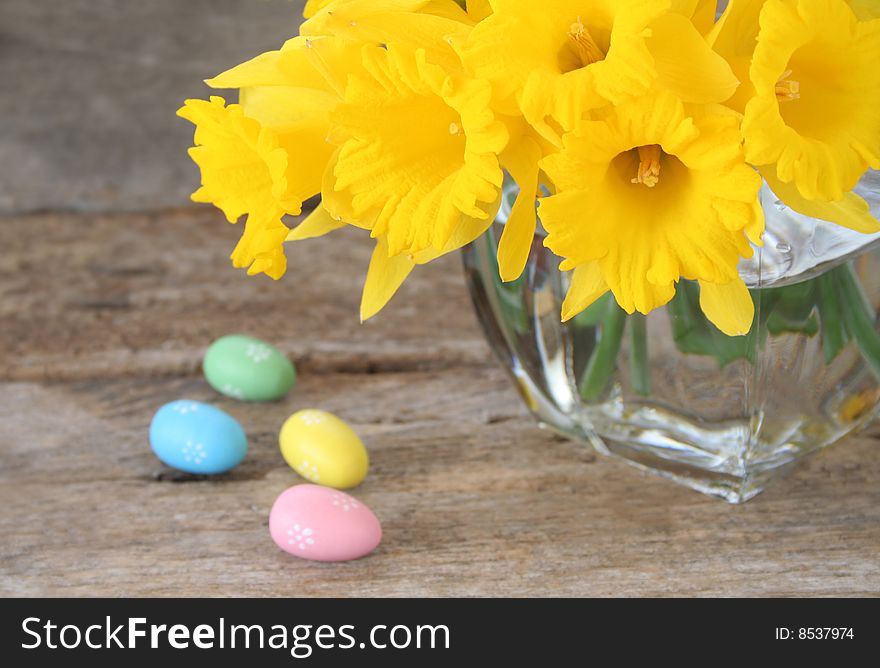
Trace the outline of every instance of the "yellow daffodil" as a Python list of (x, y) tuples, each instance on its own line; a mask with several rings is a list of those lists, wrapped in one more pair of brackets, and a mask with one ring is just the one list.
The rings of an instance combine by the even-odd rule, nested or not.
[(279, 145), (277, 134), (246, 117), (240, 105), (225, 105), (224, 99), (214, 96), (209, 101), (189, 99), (177, 114), (196, 124), (195, 140), (190, 155), (202, 171), (202, 185), (192, 196), (193, 201), (213, 203), (222, 210), (229, 221), (235, 223), (242, 215), (247, 215), (246, 232), (233, 255), (235, 266), (250, 266), (256, 272), (262, 271), (277, 279), (285, 272), (286, 264), (277, 252), (285, 235), (278, 238), (278, 228), (285, 213), (298, 213), (301, 204), (291, 191), (287, 177), (288, 155)]
[(563, 318), (569, 319), (610, 289), (624, 311), (647, 313), (671, 300), (680, 277), (701, 282), (701, 304), (708, 318), (729, 336), (748, 333), (754, 312), (750, 296), (736, 269), (740, 258), (752, 256), (749, 238), (757, 243), (763, 230), (763, 214), (758, 202), (761, 178), (743, 159), (738, 116), (714, 107), (688, 115), (683, 104), (670, 93), (655, 93), (615, 107), (603, 120), (585, 122), (578, 130), (565, 136), (563, 150), (542, 160), (542, 166), (556, 185), (558, 193), (542, 200), (538, 211), (548, 234), (545, 244), (564, 260), (562, 270), (574, 269), (573, 283), (563, 306)]
[(493, 13), (474, 27), (463, 52), (464, 62), (476, 76), (492, 82), (500, 111), (512, 114), (518, 109), (547, 139), (557, 139), (561, 130), (573, 128), (584, 112), (643, 94), (653, 85), (670, 90), (686, 102), (720, 102), (730, 97), (739, 84), (725, 60), (713, 52), (688, 15), (700, 10), (700, 17), (705, 12), (703, 3), (675, 2), (678, 11), (671, 11), (671, 1), (617, 0), (553, 0), (536, 5), (529, 0), (492, 0)]
[(503, 176), (497, 159), (507, 143), (506, 127), (495, 119), (489, 107), (491, 92), (487, 83), (447, 74), (442, 68), (427, 62), (424, 50), (412, 51), (391, 46), (364, 46), (362, 63), (367, 74), (350, 77), (345, 102), (331, 116), (337, 127), (334, 136), (340, 146), (326, 173), (322, 193), (324, 207), (336, 218), (371, 231), (373, 237), (386, 237), (390, 256), (403, 254), (414, 255), (429, 249), (444, 251), (461, 225), (473, 221), (485, 231), (497, 210)]
[[(325, 141), (330, 129), (329, 112), (342, 101), (342, 82), (346, 72), (355, 69), (360, 60), (360, 48), (329, 38), (297, 38), (290, 41), (280, 50), (263, 54), (207, 82), (217, 88), (241, 88), (241, 104), (226, 105), (222, 98), (212, 97), (210, 101), (188, 100), (178, 114), (196, 124), (195, 145), (189, 152), (202, 172), (202, 187), (193, 194), (194, 201), (214, 203), (233, 224), (242, 216), (247, 215), (245, 231), (232, 256), (234, 267), (249, 267), (249, 273), (265, 273), (277, 280), (286, 271), (286, 262), (282, 247), (288, 231), (281, 218), (286, 214), (299, 215), (303, 201), (319, 192), (324, 170), (335, 148)], [(339, 73), (340, 80), (334, 79), (327, 70)]]
[[(747, 105), (757, 94), (756, 88), (750, 77), (750, 69), (758, 41), (760, 27), (759, 18), (767, 0), (732, 0), (716, 28), (716, 34), (711, 38), (715, 49), (726, 58), (743, 83), (732, 98), (724, 104), (743, 114)], [(878, 232), (880, 226), (872, 216), (867, 202), (852, 192), (846, 192), (839, 200), (809, 199), (803, 195), (794, 181), (784, 182), (778, 177), (775, 163), (762, 166), (760, 170), (777, 197), (793, 209), (803, 214), (838, 224), (860, 232)], [(778, 98), (781, 112), (785, 111), (784, 107), (800, 101), (800, 82), (795, 79), (783, 79), (780, 84), (781, 97)], [(870, 0), (849, 0), (849, 4), (858, 17), (863, 19), (880, 17), (880, 4)], [(773, 95), (777, 92), (774, 84)]]
[(750, 70), (754, 94), (745, 107), (743, 127), (747, 160), (756, 165), (768, 165), (782, 184), (793, 184), (805, 200), (840, 201), (853, 188), (868, 168), (880, 168), (880, 20), (858, 21), (846, 0), (766, 0), (760, 14), (760, 28)]

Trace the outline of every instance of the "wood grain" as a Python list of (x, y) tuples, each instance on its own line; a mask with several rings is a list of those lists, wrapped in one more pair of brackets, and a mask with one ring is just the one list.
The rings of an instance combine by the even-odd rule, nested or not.
[[(344, 240), (307, 242), (289, 252), (291, 271), (281, 283), (247, 278), (227, 267), (226, 258), (238, 232), (201, 208), (156, 214), (91, 217), (43, 215), (0, 220), (0, 534), (0, 595), (415, 596), (876, 595), (880, 589), (880, 461), (874, 436), (854, 437), (808, 460), (792, 475), (744, 506), (733, 507), (655, 478), (536, 427), (486, 347), (472, 314), (455, 256), (420, 269), (377, 322), (357, 323), (358, 293), (371, 248), (361, 234), (346, 231)], [(324, 565), (297, 560), (277, 550), (267, 534), (267, 511), (278, 492), (299, 481), (277, 453), (277, 430), (288, 414), (309, 405), (335, 411), (361, 433), (372, 455), (371, 476), (353, 493), (371, 506), (383, 522), (386, 537), (376, 554), (350, 564)], [(251, 450), (245, 463), (226, 477), (208, 479), (172, 473), (152, 456), (145, 435), (152, 414), (163, 402), (182, 397), (213, 402), (239, 419), (249, 433)], [(253, 406), (218, 397), (197, 373), (202, 350), (214, 337), (238, 330), (272, 340), (297, 360), (302, 375), (293, 395), (279, 403)]]

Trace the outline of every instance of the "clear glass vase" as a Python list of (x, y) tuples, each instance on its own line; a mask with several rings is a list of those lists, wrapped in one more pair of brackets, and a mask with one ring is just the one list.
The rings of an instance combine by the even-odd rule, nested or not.
[[(747, 501), (804, 456), (833, 443), (872, 420), (880, 402), (880, 337), (876, 321), (880, 302), (880, 235), (867, 236), (803, 216), (786, 208), (766, 186), (761, 196), (768, 222), (764, 246), (739, 267), (756, 303), (755, 323), (748, 337), (727, 337), (706, 320), (699, 309), (697, 285), (682, 281), (673, 302), (647, 316), (625, 314), (608, 295), (566, 324), (560, 321), (561, 306), (571, 276), (558, 270), (559, 259), (543, 246), (543, 231), (536, 235), (526, 270), (518, 281), (503, 284), (498, 277), (496, 249), (516, 188), (507, 183), (501, 214), (487, 233), (464, 250), (464, 264), (475, 308), (488, 340), (513, 377), (526, 404), (542, 424), (650, 471), (734, 503)], [(871, 171), (856, 190), (871, 203), (873, 215), (880, 215), (880, 174)]]

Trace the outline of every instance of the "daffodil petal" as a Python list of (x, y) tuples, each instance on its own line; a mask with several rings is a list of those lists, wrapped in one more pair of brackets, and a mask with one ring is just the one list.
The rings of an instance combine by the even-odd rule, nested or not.
[(498, 248), (498, 259), (500, 275), (503, 281), (510, 281), (518, 279), (526, 265), (536, 231), (536, 207), (535, 200), (537, 191), (539, 170), (538, 163), (542, 154), (540, 146), (530, 138), (526, 137), (511, 145), (502, 157), (502, 162), (519, 186), (520, 190), (504, 228)]
[(425, 264), (444, 255), (458, 250), (482, 236), (493, 223), (500, 207), (500, 194), (498, 200), (486, 208), (486, 218), (473, 218), (464, 216), (445, 246), (441, 251), (432, 247), (416, 253), (414, 257), (416, 264)]
[(288, 190), (289, 181), (287, 177), (288, 157), (286, 151), (279, 147), (276, 133), (243, 113), (242, 106), (233, 104), (226, 106), (224, 99), (213, 95), (209, 100), (187, 100), (177, 114), (195, 124), (194, 147), (189, 149), (189, 154), (202, 172), (202, 186), (193, 195), (193, 201), (212, 203), (223, 211), (231, 223), (245, 214), (267, 210), (277, 205), (289, 213), (299, 213), (300, 203)]
[(301, 35), (329, 35), (360, 43), (387, 44), (392, 43), (412, 49), (419, 48), (425, 49), (431, 62), (448, 67), (460, 66), (456, 50), (457, 46), (463, 46), (471, 29), (470, 20), (463, 10), (455, 3), (426, 0), (350, 0), (337, 4), (313, 16), (300, 27)]
[(245, 225), (245, 231), (231, 255), (233, 266), (237, 268), (247, 268), (249, 275), (264, 273), (277, 281), (286, 273), (287, 263), (282, 244), (288, 233), (288, 229), (281, 221), (282, 210), (271, 208), (265, 210), (253, 212), (248, 215)]
[(415, 266), (415, 260), (407, 254), (388, 257), (388, 244), (384, 237), (379, 237), (374, 249), (368, 271), (361, 301), (360, 316), (362, 322), (366, 321), (380, 311), (391, 299)]
[(752, 298), (742, 279), (737, 279), (726, 284), (718, 284), (700, 281), (700, 305), (703, 312), (710, 321), (721, 331), (728, 336), (740, 336), (748, 334), (754, 318), (755, 310)]
[(480, 21), (492, 14), (492, 8), (489, 0), (467, 0), (466, 6), (468, 15), (475, 21)]
[(207, 85), (213, 88), (240, 88), (244, 86), (263, 85), (269, 86), (276, 85), (284, 85), (289, 80), (280, 65), (283, 57), (281, 51), (276, 50), (263, 53), (212, 78), (205, 81)]
[(325, 68), (320, 67), (322, 60), (329, 64), (331, 69), (337, 69), (341, 66), (350, 68), (356, 67), (359, 60), (359, 46), (328, 36), (296, 36), (285, 42), (281, 49), (263, 53), (206, 81), (209, 86), (216, 88), (241, 88), (257, 86), (285, 86), (303, 89), (332, 90), (338, 74), (329, 75)]
[(338, 162), (339, 150), (337, 150), (329, 161), (323, 175), (321, 193), (322, 207), (327, 210), (332, 218), (369, 230), (373, 222), (364, 219), (358, 220), (354, 215), (352, 197), (348, 192), (336, 187), (337, 180), (335, 174), (336, 166)]
[(316, 138), (324, 143), (329, 131), (329, 113), (342, 101), (335, 94), (325, 90), (288, 86), (254, 86), (241, 89), (239, 96), (240, 103), (246, 115), (257, 120), (265, 127), (294, 130), (299, 123), (307, 122), (313, 125)]
[(304, 18), (310, 18), (333, 2), (335, 0), (307, 0), (303, 10), (303, 14)]
[(709, 43), (723, 55), (727, 57), (739, 54), (751, 54), (754, 50), (759, 28), (759, 18), (760, 12), (766, 0), (729, 0), (728, 5), (721, 17), (716, 23), (709, 37)]
[(712, 50), (708, 43), (689, 20), (680, 14), (670, 13), (657, 18), (651, 25), (652, 34), (647, 40), (648, 49), (653, 57), (659, 85), (677, 95), (683, 102), (698, 103), (720, 103), (730, 98), (735, 92), (740, 83), (726, 60)]
[(562, 305), (562, 321), (566, 322), (588, 307), (600, 297), (608, 292), (609, 288), (603, 276), (602, 271), (598, 262), (590, 262), (578, 266), (573, 270), (571, 284)]
[(332, 218), (331, 216), (322, 205), (319, 205), (295, 228), (287, 235), (286, 241), (297, 241), (319, 237), (345, 226), (345, 222)]
[(701, 34), (705, 36), (709, 35), (715, 26), (718, 3), (717, 0), (696, 0), (695, 6), (692, 15), (692, 22)]
[(804, 215), (833, 223), (858, 232), (870, 234), (880, 232), (880, 223), (871, 215), (869, 205), (863, 198), (852, 192), (846, 193), (841, 201), (832, 202), (815, 200), (808, 200), (802, 196), (797, 187), (792, 183), (785, 184), (776, 177), (775, 170), (772, 166), (760, 171), (775, 195), (793, 210)]

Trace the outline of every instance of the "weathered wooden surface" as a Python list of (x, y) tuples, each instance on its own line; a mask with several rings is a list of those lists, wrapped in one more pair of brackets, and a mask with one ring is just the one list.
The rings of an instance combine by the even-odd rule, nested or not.
[[(246, 278), (228, 267), (225, 260), (237, 233), (209, 209), (97, 218), (37, 216), (0, 220), (0, 583), (1, 595), (277, 595), (281, 596), (436, 595), (874, 595), (880, 590), (880, 459), (874, 437), (855, 437), (815, 457), (787, 479), (742, 507), (732, 507), (632, 469), (536, 428), (481, 340), (454, 256), (420, 270), (376, 322), (357, 324), (358, 292), (370, 250), (365, 238), (349, 231), (343, 243), (317, 240), (291, 250), (291, 271), (282, 283)], [(385, 539), (376, 554), (354, 563), (322, 566), (280, 553), (268, 537), (267, 512), (277, 493), (299, 481), (277, 453), (277, 430), (290, 412), (308, 405), (343, 415), (364, 437), (373, 461), (370, 477), (353, 493), (371, 506), (384, 523)], [(210, 481), (171, 474), (151, 455), (146, 436), (152, 412), (165, 401), (183, 397), (211, 401), (238, 417), (251, 437), (251, 453), (243, 465), (226, 477)], [(237, 330), (273, 340), (298, 360), (302, 376), (292, 396), (276, 405), (248, 405), (217, 397), (198, 374), (200, 353), (213, 338)]]

